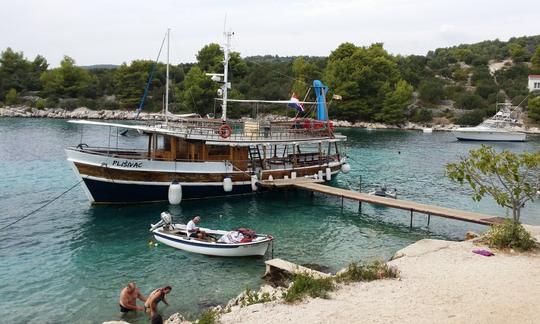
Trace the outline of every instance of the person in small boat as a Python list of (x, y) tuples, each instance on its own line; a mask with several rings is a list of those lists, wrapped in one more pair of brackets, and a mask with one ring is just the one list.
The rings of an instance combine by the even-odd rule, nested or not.
[(139, 289), (134, 282), (130, 282), (125, 288), (123, 288), (120, 294), (119, 303), (121, 313), (126, 313), (130, 311), (144, 311), (145, 309), (144, 307), (136, 305), (136, 300), (139, 299), (145, 303), (147, 299), (141, 294)]
[(187, 236), (189, 237), (202, 239), (206, 239), (206, 232), (200, 230), (196, 225), (199, 224), (201, 219), (200, 216), (196, 215), (193, 219), (189, 221), (186, 227)]
[(167, 305), (169, 305), (165, 298), (166, 295), (171, 292), (172, 288), (171, 286), (166, 286), (152, 291), (146, 300), (145, 305), (145, 309), (150, 311), (151, 316), (153, 316), (158, 313), (157, 312), (157, 304), (161, 301), (162, 301)]

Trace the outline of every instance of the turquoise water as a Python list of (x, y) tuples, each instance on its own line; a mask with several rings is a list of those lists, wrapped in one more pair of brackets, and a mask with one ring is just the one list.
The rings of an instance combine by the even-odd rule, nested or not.
[[(81, 188), (77, 187), (46, 208), (0, 233), (0, 317), (5, 323), (46, 322), (94, 323), (122, 318), (117, 307), (119, 290), (129, 281), (135, 280), (145, 295), (153, 289), (166, 284), (173, 286), (169, 299), (171, 306), (159, 306), (164, 316), (178, 311), (192, 318), (207, 306), (227, 301), (246, 287), (257, 288), (264, 270), (264, 258), (225, 259), (186, 253), (165, 246), (149, 247), (148, 223), (158, 221), (160, 211), (169, 210), (178, 222), (185, 222), (195, 213), (203, 215), (203, 226), (227, 229), (240, 226), (250, 226), (260, 232), (276, 236), (275, 256), (299, 263), (317, 263), (337, 270), (353, 261), (388, 258), (397, 250), (422, 238), (461, 239), (467, 230), (484, 230), (481, 226), (432, 217), (430, 228), (426, 229), (426, 216), (419, 214), (414, 217), (414, 230), (408, 228), (409, 216), (407, 212), (364, 204), (360, 215), (357, 203), (346, 201), (342, 213), (339, 199), (316, 194), (313, 198), (305, 192), (290, 192), (286, 201), (281, 193), (269, 193), (238, 198), (185, 202), (178, 206), (159, 204), (120, 206), (93, 206), (88, 203)], [(409, 131), (391, 131), (341, 130), (349, 139), (348, 149), (353, 169), (349, 175), (340, 175), (332, 185), (355, 189), (367, 191), (380, 182), (397, 188), (401, 198), (451, 207), (501, 215), (506, 213), (489, 199), (476, 203), (469, 198), (468, 190), (444, 178), (444, 164), (453, 161), (480, 144), (456, 142), (450, 133), (425, 134)], [(80, 143), (80, 126), (69, 124), (62, 120), (20, 119), (0, 119), (0, 227), (28, 213), (76, 183), (76, 178), (66, 161), (63, 147)], [(107, 145), (108, 129), (86, 127), (83, 134), (86, 143)], [(540, 225), (540, 202), (529, 203), (523, 212), (523, 222)], [(531, 136), (528, 143), (494, 144), (498, 149), (533, 150), (539, 148), (540, 138)], [(140, 144), (141, 139), (136, 137), (118, 138), (120, 146)], [(142, 323), (149, 321), (143, 314), (123, 319)], [(112, 146), (117, 143), (113, 135)]]

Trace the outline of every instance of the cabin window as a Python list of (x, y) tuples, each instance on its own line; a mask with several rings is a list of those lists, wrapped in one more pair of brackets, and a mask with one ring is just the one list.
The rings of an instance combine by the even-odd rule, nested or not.
[(540, 82), (535, 82), (534, 85), (535, 90), (536, 89), (540, 89)]
[(227, 146), (212, 145), (208, 145), (207, 148), (208, 156), (222, 156), (229, 155), (229, 147)]

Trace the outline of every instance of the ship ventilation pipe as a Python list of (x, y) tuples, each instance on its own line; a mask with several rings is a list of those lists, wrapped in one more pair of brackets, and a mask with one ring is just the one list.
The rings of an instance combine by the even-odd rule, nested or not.
[(168, 194), (168, 199), (169, 203), (173, 205), (179, 205), (182, 199), (182, 187), (176, 180), (172, 180), (174, 181), (169, 185)]
[(341, 172), (345, 174), (347, 174), (351, 171), (351, 167), (349, 163), (344, 163), (341, 167)]
[(223, 180), (223, 188), (225, 192), (231, 192), (233, 190), (233, 186), (232, 179), (229, 177), (225, 177)]
[(316, 95), (317, 105), (317, 120), (324, 121), (328, 120), (328, 117), (326, 103), (326, 95), (328, 91), (328, 87), (323, 84), (320, 80), (315, 80), (314, 79), (313, 84), (314, 91)]

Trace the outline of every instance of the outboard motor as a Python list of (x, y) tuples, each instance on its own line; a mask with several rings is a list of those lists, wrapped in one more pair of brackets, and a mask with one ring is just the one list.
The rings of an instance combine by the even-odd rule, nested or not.
[(151, 228), (150, 230), (151, 232), (158, 228), (162, 226), (170, 228), (174, 228), (174, 226), (172, 223), (172, 216), (170, 213), (166, 212), (162, 212), (161, 215), (161, 219), (158, 223), (154, 224), (151, 224)]

